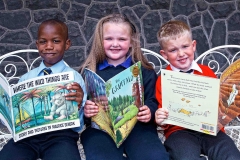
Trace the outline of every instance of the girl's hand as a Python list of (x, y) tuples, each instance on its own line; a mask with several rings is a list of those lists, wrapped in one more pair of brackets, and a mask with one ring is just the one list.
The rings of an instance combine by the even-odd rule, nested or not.
[(89, 100), (87, 100), (84, 107), (84, 113), (85, 117), (90, 118), (94, 116), (98, 113), (98, 106), (93, 102)]
[(168, 118), (169, 114), (168, 109), (164, 108), (159, 108), (155, 113), (155, 120), (158, 125), (162, 125), (162, 122), (166, 119)]
[(69, 92), (69, 93), (65, 95), (67, 101), (68, 100), (76, 101), (78, 105), (78, 109), (82, 108), (81, 107), (82, 101), (84, 95), (83, 91), (81, 87), (78, 83), (74, 82), (66, 88), (69, 90), (75, 90), (75, 92)]
[(146, 123), (150, 121), (151, 117), (151, 113), (149, 108), (147, 108), (149, 107), (145, 105), (141, 107), (140, 106), (139, 111), (137, 115), (137, 119), (141, 122), (145, 122)]

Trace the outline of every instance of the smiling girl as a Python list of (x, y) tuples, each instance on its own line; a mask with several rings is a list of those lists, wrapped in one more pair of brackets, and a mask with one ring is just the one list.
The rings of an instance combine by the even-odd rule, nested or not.
[[(106, 81), (127, 68), (136, 62), (141, 60), (142, 66), (142, 71), (144, 90), (144, 105), (139, 108), (139, 112), (137, 116), (138, 121), (128, 137), (118, 149), (111, 137), (106, 132), (89, 127), (81, 134), (81, 141), (83, 145), (87, 160), (107, 159), (123, 160), (123, 153), (125, 153), (129, 159), (138, 160), (144, 160), (149, 159), (154, 160), (161, 159), (168, 160), (168, 154), (159, 139), (157, 133), (156, 126), (154, 122), (154, 114), (157, 109), (157, 102), (154, 95), (155, 89), (154, 91), (157, 76), (152, 67), (144, 57), (141, 51), (140, 44), (139, 34), (136, 30), (135, 26), (124, 16), (119, 14), (113, 14), (99, 19), (94, 34), (93, 44), (89, 55), (85, 62), (82, 66), (80, 71), (82, 74), (85, 67), (95, 72)], [(90, 118), (96, 115), (100, 109), (98, 107), (93, 101), (87, 100), (84, 107), (84, 114), (86, 118)]]

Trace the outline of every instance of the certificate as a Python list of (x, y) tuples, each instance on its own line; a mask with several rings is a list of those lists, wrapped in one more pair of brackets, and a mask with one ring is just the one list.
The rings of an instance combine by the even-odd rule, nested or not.
[(220, 83), (220, 79), (184, 73), (161, 69), (162, 99), (162, 107), (168, 109), (169, 113), (169, 117), (163, 121), (163, 124), (171, 124), (212, 135), (216, 135), (219, 130), (217, 126), (218, 126), (218, 114)]

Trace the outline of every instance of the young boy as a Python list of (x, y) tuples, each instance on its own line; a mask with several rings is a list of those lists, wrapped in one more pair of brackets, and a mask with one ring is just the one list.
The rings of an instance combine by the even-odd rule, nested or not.
[[(168, 118), (168, 110), (162, 108), (162, 104), (161, 89), (161, 80), (161, 75), (156, 82), (156, 97), (159, 103), (158, 109), (155, 114), (156, 123), (164, 128), (164, 133), (166, 137), (166, 141), (164, 143), (165, 146), (170, 155), (171, 159), (178, 160), (196, 160), (205, 159), (205, 157), (200, 157), (200, 153), (208, 156), (208, 159), (215, 160), (224, 160), (229, 159), (236, 160), (240, 158), (240, 153), (231, 139), (222, 131), (218, 132), (217, 136), (214, 136), (186, 129), (182, 127), (170, 125), (161, 125), (164, 119)], [(198, 64), (194, 61), (194, 53), (196, 49), (196, 41), (192, 40), (192, 36), (191, 31), (188, 25), (183, 22), (179, 21), (169, 21), (161, 27), (157, 35), (159, 42), (161, 47), (160, 54), (169, 61), (170, 65), (167, 66), (166, 70), (172, 70), (177, 72), (181, 71), (186, 72), (190, 72), (190, 74), (194, 74), (212, 77), (216, 77), (212, 70), (206, 66)]]
[[(68, 29), (65, 23), (58, 20), (50, 19), (42, 22), (38, 29), (38, 37), (36, 43), (39, 53), (43, 60), (40, 65), (40, 66), (32, 70), (21, 77), (20, 81), (22, 81), (39, 76), (46, 74), (51, 74), (72, 71), (74, 72), (74, 76), (75, 82), (67, 89), (72, 90), (76, 90), (76, 92), (72, 92), (66, 95), (66, 100), (73, 100), (78, 102), (81, 127), (76, 128), (72, 129), (67, 129), (55, 131), (33, 136), (19, 141), (15, 142), (11, 139), (3, 148), (0, 152), (0, 160), (33, 159), (41, 158), (45, 160), (49, 159), (54, 160), (54, 159), (59, 160), (80, 160), (81, 158), (78, 149), (77, 142), (79, 138), (78, 132), (82, 129), (83, 125), (83, 107), (86, 100), (86, 91), (83, 79), (79, 73), (65, 64), (63, 60), (64, 52), (69, 49), (71, 43), (68, 37)], [(51, 70), (50, 73), (44, 70), (47, 68)]]

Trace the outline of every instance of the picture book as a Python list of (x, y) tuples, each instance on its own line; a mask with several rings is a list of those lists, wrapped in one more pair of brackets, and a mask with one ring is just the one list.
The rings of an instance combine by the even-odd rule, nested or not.
[(161, 72), (162, 94), (162, 107), (168, 109), (169, 115), (167, 119), (163, 121), (163, 124), (171, 124), (212, 135), (216, 135), (219, 130), (218, 127), (218, 104), (219, 98), (220, 80), (216, 78), (178, 72), (167, 70), (162, 69)]
[(115, 142), (117, 147), (119, 147), (127, 137), (130, 133), (137, 121), (138, 108), (143, 105), (144, 99), (144, 94), (142, 76), (141, 67), (141, 63), (137, 62), (128, 68), (113, 77), (105, 82), (100, 76), (88, 69), (85, 69), (85, 79), (88, 95), (90, 100), (94, 102), (99, 108), (99, 112), (96, 116), (92, 117), (92, 127), (103, 131), (109, 134)]
[[(225, 126), (230, 124), (233, 121), (237, 121), (238, 125), (240, 122), (240, 65), (240, 60), (237, 60), (226, 68), (219, 79), (216, 79), (208, 77), (193, 75), (170, 71), (162, 70), (162, 83), (166, 87), (163, 87), (162, 92), (163, 105), (161, 106), (168, 108), (169, 112), (169, 117), (164, 123), (176, 125), (195, 130), (201, 132), (213, 135), (216, 135), (217, 132)], [(177, 98), (172, 99), (173, 96)], [(170, 94), (171, 96), (167, 95)]]
[(237, 122), (236, 124), (240, 124), (240, 75), (240, 59), (239, 59), (233, 63), (227, 68), (225, 69), (220, 78), (220, 89), (219, 108), (219, 116), (218, 124), (221, 128), (233, 122), (233, 120)]
[(75, 92), (72, 90), (67, 90), (66, 87), (74, 81), (74, 77), (73, 72), (64, 72), (57, 74), (52, 74), (31, 79), (21, 82), (15, 85), (10, 86), (4, 76), (0, 72), (0, 119), (12, 134), (14, 141), (18, 141), (25, 138), (42, 133), (54, 131), (69, 128), (78, 127), (80, 126), (78, 110), (77, 102), (73, 101), (67, 101), (64, 95), (69, 92)]

